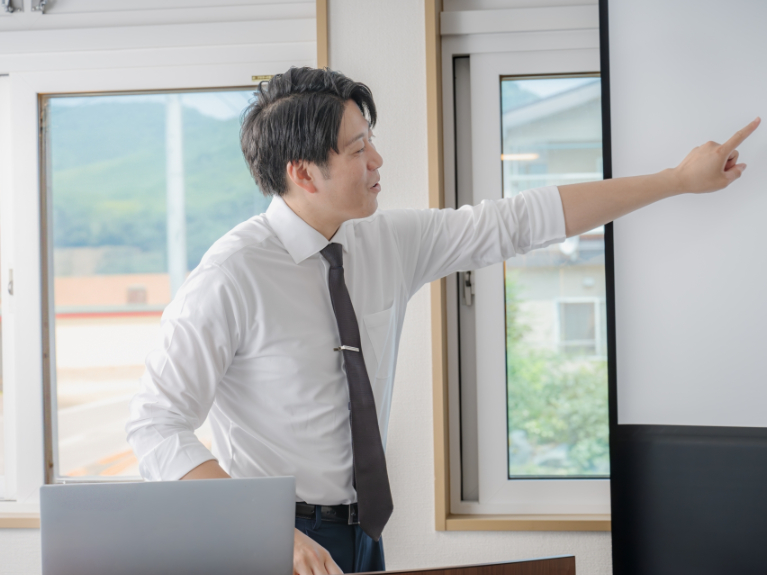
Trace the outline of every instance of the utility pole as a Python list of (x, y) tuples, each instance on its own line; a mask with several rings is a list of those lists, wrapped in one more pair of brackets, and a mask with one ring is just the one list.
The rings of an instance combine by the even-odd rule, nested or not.
[(187, 271), (186, 236), (184, 171), (183, 150), (183, 133), (181, 95), (177, 94), (168, 94), (166, 104), (166, 186), (167, 208), (167, 258), (171, 289), (171, 298), (175, 296), (181, 285), (185, 280)]

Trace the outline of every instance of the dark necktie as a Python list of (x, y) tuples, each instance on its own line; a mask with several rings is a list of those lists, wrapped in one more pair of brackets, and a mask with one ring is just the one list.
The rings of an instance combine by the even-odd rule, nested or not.
[(357, 492), (358, 514), (360, 528), (377, 542), (393, 510), (393, 506), (384, 453), (379, 428), (374, 397), (362, 354), (359, 327), (349, 294), (345, 283), (342, 245), (333, 242), (320, 251), (330, 265), (328, 284), (341, 341), (340, 349), (343, 354), (349, 390), (353, 461), (354, 485)]

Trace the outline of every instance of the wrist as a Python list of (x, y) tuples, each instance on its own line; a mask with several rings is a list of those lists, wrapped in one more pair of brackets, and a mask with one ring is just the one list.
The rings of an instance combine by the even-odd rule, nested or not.
[(667, 168), (657, 174), (661, 179), (661, 184), (658, 188), (664, 193), (663, 197), (665, 198), (683, 194), (687, 192), (685, 188), (682, 180), (676, 168)]

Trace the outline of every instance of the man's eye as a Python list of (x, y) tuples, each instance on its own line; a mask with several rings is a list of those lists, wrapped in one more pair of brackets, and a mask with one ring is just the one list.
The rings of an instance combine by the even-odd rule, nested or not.
[(365, 147), (364, 147), (360, 149), (355, 153), (360, 153), (364, 151), (365, 149)]

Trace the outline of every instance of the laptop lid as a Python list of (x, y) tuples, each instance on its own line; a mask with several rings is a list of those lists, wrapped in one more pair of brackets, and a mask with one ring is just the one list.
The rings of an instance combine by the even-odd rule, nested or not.
[(230, 575), (292, 575), (295, 516), (295, 481), (293, 477), (233, 479), (130, 483), (49, 485), (41, 487), (40, 496), (43, 575), (137, 575), (183, 574), (188, 575), (219, 573)]

